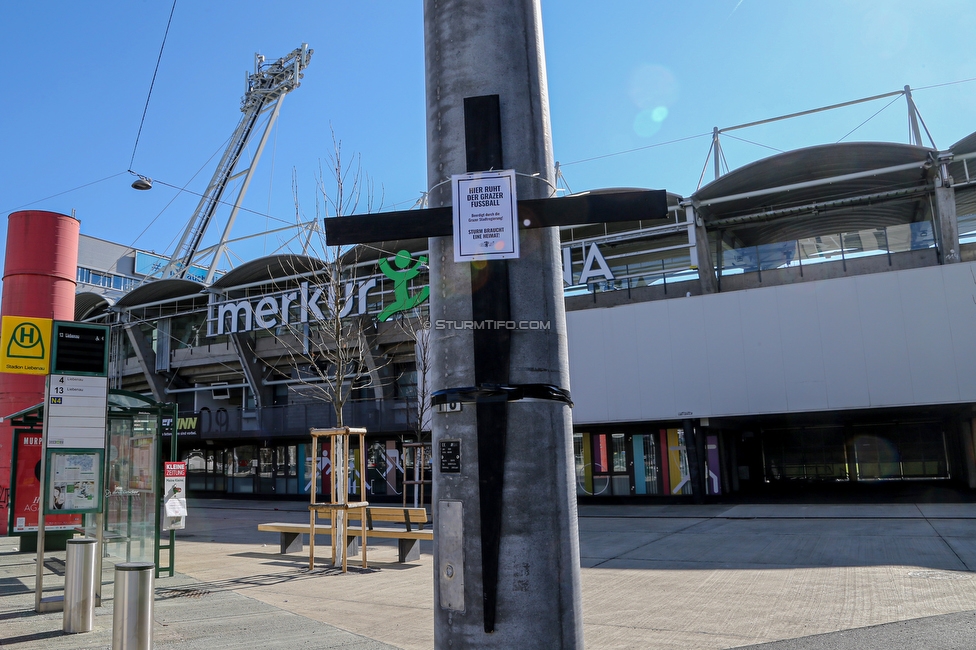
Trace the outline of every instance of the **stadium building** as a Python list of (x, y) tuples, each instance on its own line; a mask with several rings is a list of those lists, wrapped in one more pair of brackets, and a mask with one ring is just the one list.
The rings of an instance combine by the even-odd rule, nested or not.
[[(966, 490), (976, 488), (973, 421), (976, 404), (976, 167), (975, 133), (943, 151), (913, 143), (842, 143), (788, 151), (733, 170), (685, 197), (669, 194), (668, 224), (635, 222), (565, 227), (561, 231), (569, 345), (578, 495), (594, 499), (642, 500), (792, 493), (799, 489), (828, 488), (843, 496), (872, 485), (949, 485)], [(430, 453), (417, 455), (418, 443), (429, 442), (424, 328), (445, 325), (426, 322), (426, 240), (396, 241), (353, 249), (336, 261), (288, 253), (252, 260), (206, 283), (206, 273), (146, 282), (167, 259), (82, 235), (80, 244), (75, 318), (112, 325), (111, 385), (179, 405), (180, 417), (174, 428), (190, 471), (189, 488), (194, 494), (292, 497), (307, 493), (312, 465), (307, 430), (338, 422), (322, 386), (336, 376), (323, 355), (333, 345), (324, 333), (337, 311), (355, 337), (356, 365), (342, 379), (351, 391), (342, 422), (369, 429), (367, 486), (372, 500), (401, 501), (419, 461), (431, 472)]]

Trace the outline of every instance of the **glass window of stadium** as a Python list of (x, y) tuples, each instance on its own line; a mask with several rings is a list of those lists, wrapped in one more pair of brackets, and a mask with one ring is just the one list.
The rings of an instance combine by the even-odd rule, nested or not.
[(846, 482), (852, 477), (858, 481), (881, 481), (949, 478), (948, 453), (942, 421), (919, 421), (804, 427), (799, 428), (767, 429), (762, 430), (762, 452), (765, 481), (804, 480)]
[[(284, 442), (270, 446), (251, 444), (236, 444), (226, 447), (199, 443), (180, 451), (181, 459), (187, 462), (188, 475), (187, 480), (188, 491), (192, 496), (204, 493), (265, 495), (269, 496), (307, 495), (311, 484), (313, 463), (317, 465), (319, 476), (316, 484), (323, 497), (328, 489), (331, 472), (330, 451), (327, 444), (321, 447), (318, 462), (313, 462), (310, 443)], [(399, 437), (372, 439), (367, 443), (367, 469), (366, 486), (368, 498), (381, 502), (401, 502), (403, 497), (404, 468), (413, 474), (414, 455), (404, 458)], [(425, 480), (430, 480), (431, 462), (428, 446), (425, 456)], [(360, 477), (351, 475), (352, 489), (358, 493)], [(359, 450), (353, 450), (351, 462), (358, 458)]]
[(583, 496), (623, 496), (660, 494), (662, 490), (660, 466), (659, 432), (618, 432), (583, 432), (574, 434), (574, 449), (577, 479), (577, 494)]
[(181, 451), (181, 457), (187, 464), (187, 484), (190, 494), (209, 492), (236, 494), (296, 495), (307, 493), (310, 471), (310, 460), (305, 471), (305, 483), (299, 485), (298, 467), (304, 464), (310, 450), (310, 445), (282, 444), (271, 447), (261, 447), (254, 445), (244, 445), (227, 448), (209, 447), (197, 447)]

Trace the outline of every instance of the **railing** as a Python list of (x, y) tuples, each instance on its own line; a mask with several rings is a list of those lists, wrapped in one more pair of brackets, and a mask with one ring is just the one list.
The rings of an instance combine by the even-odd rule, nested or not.
[(895, 253), (932, 248), (935, 244), (933, 226), (929, 220), (915, 223), (829, 235), (723, 251), (722, 275), (762, 271), (879, 255), (888, 255)]
[[(935, 248), (935, 239), (932, 221), (924, 221), (915, 223), (820, 236), (735, 249), (724, 250), (722, 256), (722, 268), (715, 271), (724, 276), (832, 262), (844, 262), (851, 259)], [(627, 290), (647, 286), (660, 286), (667, 294), (671, 285), (699, 279), (698, 270), (690, 268), (690, 256), (678, 254), (672, 257), (652, 261), (643, 259), (639, 264), (611, 265), (614, 280), (601, 280), (565, 288), (565, 296), (569, 297), (599, 292)], [(958, 217), (959, 244), (976, 244), (976, 213)], [(680, 286), (674, 291), (682, 292)]]
[[(223, 408), (200, 411), (199, 432), (204, 439), (277, 436), (306, 436), (311, 427), (324, 428), (337, 426), (335, 410), (327, 401), (298, 404), (267, 406), (260, 409)], [(417, 417), (417, 402), (412, 399), (397, 398), (382, 400), (367, 400), (348, 402), (343, 409), (343, 420), (348, 426), (364, 427), (371, 433), (413, 430)]]
[(564, 297), (570, 297), (592, 293), (625, 290), (648, 286), (662, 286), (666, 294), (670, 285), (698, 279), (698, 271), (690, 268), (690, 256), (686, 254), (679, 254), (672, 257), (622, 266), (611, 266), (614, 276), (613, 280), (595, 280), (584, 285), (576, 285), (564, 288)]

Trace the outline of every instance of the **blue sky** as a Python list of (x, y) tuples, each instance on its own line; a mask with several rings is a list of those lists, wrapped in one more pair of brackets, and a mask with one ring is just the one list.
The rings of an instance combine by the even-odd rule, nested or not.
[[(163, 183), (145, 193), (130, 189), (129, 165), (172, 0), (0, 2), (0, 6), (0, 42), (4, 45), (6, 84), (0, 116), (0, 225), (5, 239), (7, 214), (18, 209), (47, 209), (79, 217), (82, 233), (169, 254), (198, 200), (191, 192), (180, 194), (168, 185), (203, 191), (240, 116), (239, 103), (255, 51), (275, 60), (307, 41), (315, 52), (301, 88), (289, 95), (247, 196), (235, 236), (294, 222), (293, 174), (303, 217), (315, 216), (317, 178), (328, 163), (334, 129), (347, 161), (357, 156), (387, 208), (409, 208), (426, 188), (422, 2), (418, 0), (295, 1), (284, 4), (251, 1), (178, 1), (132, 168)], [(937, 146), (944, 149), (976, 129), (976, 80), (976, 61), (970, 45), (976, 5), (969, 0), (945, 0), (933, 6), (900, 0), (691, 0), (687, 2), (543, 0), (543, 14), (555, 156), (572, 191), (614, 186), (663, 188), (686, 196), (695, 190), (708, 153), (710, 130), (897, 90), (908, 84)], [(885, 100), (734, 133), (722, 142), (729, 165), (735, 167), (782, 150), (847, 139), (908, 142), (906, 102)], [(274, 237), (254, 243), (253, 255), (275, 250)]]

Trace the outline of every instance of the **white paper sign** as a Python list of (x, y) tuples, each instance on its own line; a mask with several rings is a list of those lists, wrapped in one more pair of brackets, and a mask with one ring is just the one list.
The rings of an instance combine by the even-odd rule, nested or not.
[(501, 170), (496, 171), (472, 173), (452, 176), (453, 217), (455, 262), (465, 262), (496, 259), (513, 259), (519, 257), (519, 242), (515, 170)]
[(187, 515), (186, 501), (183, 499), (167, 499), (165, 502), (165, 515), (168, 517), (183, 517)]

